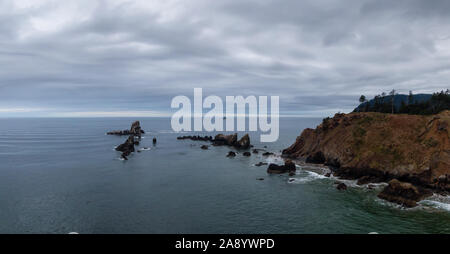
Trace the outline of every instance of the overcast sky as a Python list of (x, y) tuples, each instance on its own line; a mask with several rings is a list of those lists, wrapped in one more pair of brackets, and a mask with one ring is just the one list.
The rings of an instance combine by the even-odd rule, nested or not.
[(202, 87), (205, 95), (280, 95), (281, 114), (312, 116), (327, 116), (339, 111), (351, 111), (358, 103), (361, 93), (372, 99), (375, 94), (395, 88), (402, 93), (427, 93), (450, 87), (450, 0), (423, 1), (381, 0), (310, 1), (288, 0), (240, 0), (228, 1), (212, 0), (106, 1), (80, 0), (74, 1), (0, 0), (0, 116), (156, 116), (170, 114), (170, 100), (177, 95), (192, 96), (194, 87)]

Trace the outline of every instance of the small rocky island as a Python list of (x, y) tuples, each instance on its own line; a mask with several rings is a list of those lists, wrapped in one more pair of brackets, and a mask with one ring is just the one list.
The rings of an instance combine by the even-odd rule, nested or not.
[(145, 131), (141, 129), (140, 122), (138, 121), (136, 121), (132, 123), (130, 130), (118, 130), (107, 132), (107, 135), (119, 135), (117, 136), (130, 135), (140, 137), (141, 137), (142, 134), (145, 134)]
[(237, 132), (229, 135), (219, 134), (214, 137), (210, 136), (183, 136), (177, 137), (177, 140), (185, 140), (187, 139), (195, 141), (206, 141), (211, 142), (213, 146), (229, 146), (233, 147), (237, 149), (248, 149), (252, 147), (250, 143), (250, 138), (248, 134), (245, 134), (242, 138), (238, 140)]
[(446, 110), (438, 114), (426, 116), (420, 115), (392, 114), (369, 112), (357, 112), (346, 114), (337, 114), (332, 118), (327, 118), (315, 129), (305, 129), (290, 147), (282, 151), (282, 156), (292, 159), (303, 160), (307, 163), (314, 163), (327, 165), (337, 177), (358, 180), (358, 184), (388, 182), (388, 186), (379, 194), (380, 198), (412, 208), (419, 201), (435, 192), (447, 195), (450, 191), (450, 111)]
[[(118, 151), (122, 152), (121, 157), (122, 159), (127, 160), (128, 160), (128, 156), (133, 152), (135, 152), (135, 145), (139, 145), (141, 138), (142, 134), (146, 133), (145, 132), (145, 131), (141, 129), (140, 122), (136, 121), (132, 123), (130, 130), (123, 130), (107, 132), (107, 135), (117, 135), (119, 136), (128, 135), (128, 137), (126, 141), (115, 148), (116, 151)], [(154, 144), (156, 141), (156, 139), (154, 139)]]

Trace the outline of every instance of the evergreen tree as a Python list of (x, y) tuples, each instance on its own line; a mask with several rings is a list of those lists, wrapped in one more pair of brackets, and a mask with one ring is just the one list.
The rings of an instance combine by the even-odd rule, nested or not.
[(363, 95), (361, 95), (359, 99), (359, 102), (362, 103), (366, 102), (366, 97)]

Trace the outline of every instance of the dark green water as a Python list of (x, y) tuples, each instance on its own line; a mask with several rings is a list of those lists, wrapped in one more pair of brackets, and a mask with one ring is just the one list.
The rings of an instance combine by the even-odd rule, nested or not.
[[(299, 168), (293, 182), (289, 182), (289, 176), (270, 176), (266, 174), (266, 166), (256, 167), (255, 163), (262, 161), (279, 161), (277, 157), (264, 158), (260, 155), (253, 155), (249, 158), (239, 155), (231, 160), (224, 155), (231, 149), (224, 147), (212, 147), (208, 150), (200, 150), (201, 142), (175, 140), (179, 134), (171, 132), (169, 118), (153, 118), (139, 119), (144, 129), (148, 131), (139, 147), (150, 147), (150, 150), (135, 154), (126, 161), (118, 160), (119, 154), (112, 149), (126, 137), (105, 136), (106, 131), (116, 129), (126, 129), (134, 119), (118, 118), (86, 119), (0, 119), (0, 233), (67, 233), (73, 231), (81, 233), (365, 233), (374, 231), (380, 233), (450, 233), (450, 202), (448, 198), (436, 197), (413, 209), (403, 209), (379, 200), (376, 196), (379, 190), (369, 190), (347, 182), (352, 187), (342, 192), (335, 189), (334, 179), (324, 178), (317, 174)], [(276, 152), (290, 145), (304, 128), (316, 126), (322, 119), (282, 118), (280, 124), (280, 138), (278, 142), (268, 144), (268, 150)], [(264, 146), (258, 142), (259, 134), (251, 133), (251, 139), (257, 148)], [(151, 139), (155, 135), (158, 140), (157, 146), (152, 146)], [(255, 180), (262, 177), (263, 181)]]

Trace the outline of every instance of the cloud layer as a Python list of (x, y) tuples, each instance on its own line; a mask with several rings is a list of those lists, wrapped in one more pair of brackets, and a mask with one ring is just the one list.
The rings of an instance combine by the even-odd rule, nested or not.
[(108, 116), (117, 112), (146, 112), (157, 115), (170, 112), (170, 99), (178, 94), (192, 96), (194, 87), (202, 87), (205, 95), (280, 95), (281, 114), (312, 115), (323, 116), (339, 111), (348, 111), (356, 106), (359, 95), (364, 94), (369, 97), (394, 88), (401, 92), (431, 92), (447, 88), (450, 75), (450, 2), (443, 0), (426, 1), (412, 0), (389, 1), (385, 0), (309, 1), (240, 0), (220, 1), (201, 0), (179, 1), (170, 0), (160, 1), (39, 1), (7, 0), (0, 3), (0, 116), (69, 116), (96, 115), (105, 112)]

